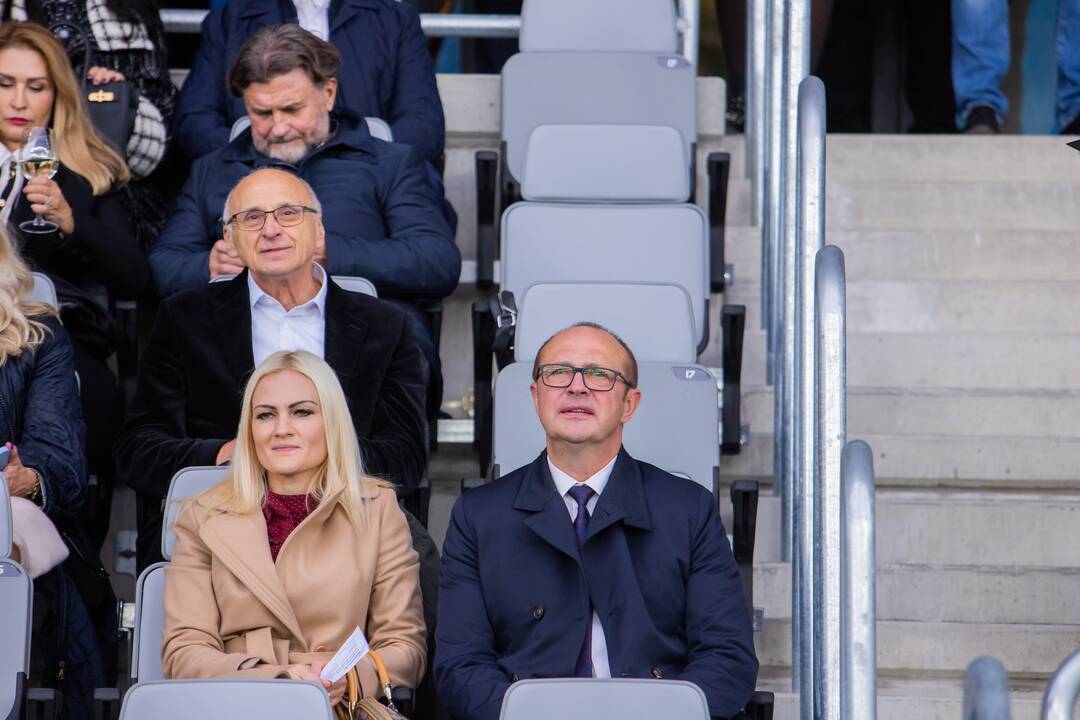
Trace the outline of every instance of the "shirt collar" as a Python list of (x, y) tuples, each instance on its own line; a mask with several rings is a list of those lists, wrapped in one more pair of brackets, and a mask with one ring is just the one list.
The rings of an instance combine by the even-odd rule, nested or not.
[[(595, 492), (597, 497), (602, 493), (609, 479), (618, 456), (617, 454), (602, 468), (584, 482)], [(553, 481), (559, 494), (563, 497), (573, 486), (581, 484), (556, 466), (548, 455), (547, 460)]]
[[(324, 269), (318, 263), (312, 262), (312, 275), (320, 284), (319, 290), (312, 299), (299, 305), (295, 309), (302, 308), (312, 305), (317, 309), (321, 317), (325, 317), (325, 310), (327, 291), (328, 277)], [(249, 292), (249, 307), (253, 310), (260, 302), (273, 304), (283, 309), (282, 305), (274, 298), (265, 292), (254, 279), (250, 270), (247, 275), (247, 280)]]

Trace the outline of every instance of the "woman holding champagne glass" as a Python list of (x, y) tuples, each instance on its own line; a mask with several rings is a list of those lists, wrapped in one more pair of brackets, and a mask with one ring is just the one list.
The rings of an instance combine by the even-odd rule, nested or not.
[(7, 224), (18, 249), (32, 269), (50, 275), (60, 296), (62, 321), (73, 342), (76, 368), (81, 380), (81, 398), (89, 432), (87, 442), (89, 469), (99, 480), (87, 517), (94, 541), (100, 543), (107, 525), (113, 475), (112, 442), (122, 414), (117, 381), (105, 362), (118, 348), (118, 335), (106, 308), (107, 299), (131, 300), (143, 296), (149, 285), (149, 269), (142, 246), (137, 239), (121, 189), (130, 177), (123, 159), (97, 134), (84, 107), (79, 84), (64, 49), (48, 29), (30, 22), (0, 23), (0, 224)]

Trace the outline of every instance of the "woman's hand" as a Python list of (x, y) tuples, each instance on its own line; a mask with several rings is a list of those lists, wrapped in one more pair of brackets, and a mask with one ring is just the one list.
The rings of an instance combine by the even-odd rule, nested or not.
[(9, 494), (14, 497), (30, 497), (38, 487), (38, 477), (36, 473), (22, 464), (16, 446), (10, 442), (6, 444), (10, 452), (8, 463), (0, 472), (6, 480)]
[(105, 84), (111, 82), (117, 82), (122, 81), (126, 78), (122, 73), (105, 67), (95, 66), (89, 69), (87, 73), (88, 79), (95, 85)]
[[(328, 692), (331, 705), (336, 706), (342, 699), (346, 690), (347, 684), (347, 676), (344, 676), (331, 685), (328, 680), (320, 680), (323, 686)], [(316, 661), (311, 666), (311, 670), (316, 676), (320, 675), (326, 663), (321, 661)]]
[(23, 189), (23, 193), (31, 204), (32, 211), (57, 224), (61, 232), (67, 235), (73, 234), (75, 229), (73, 213), (58, 184), (50, 178), (38, 176), (27, 181)]

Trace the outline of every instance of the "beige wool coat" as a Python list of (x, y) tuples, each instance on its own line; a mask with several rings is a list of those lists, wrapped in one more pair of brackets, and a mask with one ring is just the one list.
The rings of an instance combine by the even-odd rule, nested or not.
[[(167, 678), (285, 677), (288, 664), (329, 659), (359, 625), (372, 648), (378, 650), (395, 686), (417, 687), (426, 667), (426, 630), (422, 616), (418, 555), (413, 549), (406, 520), (391, 489), (373, 487), (365, 501), (367, 513), (361, 532), (357, 532), (339, 501), (340, 494), (328, 496), (285, 540), (276, 562), (272, 559), (263, 512), (234, 515), (213, 507), (201, 496), (185, 503), (175, 524), (176, 540), (172, 560), (166, 568), (165, 615), (162, 661)], [(364, 658), (357, 669), (365, 695), (378, 693), (377, 674), (371, 658)]]

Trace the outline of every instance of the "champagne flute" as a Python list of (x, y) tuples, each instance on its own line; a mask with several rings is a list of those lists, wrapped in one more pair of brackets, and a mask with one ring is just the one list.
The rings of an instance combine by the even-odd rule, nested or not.
[[(60, 164), (52, 151), (49, 129), (44, 127), (30, 127), (27, 132), (26, 137), (19, 156), (21, 168), (25, 178), (29, 180), (38, 176), (53, 177), (59, 169)], [(54, 222), (45, 220), (39, 212), (33, 220), (25, 221), (18, 226), (24, 232), (35, 234), (44, 234), (56, 231), (60, 227)]]

